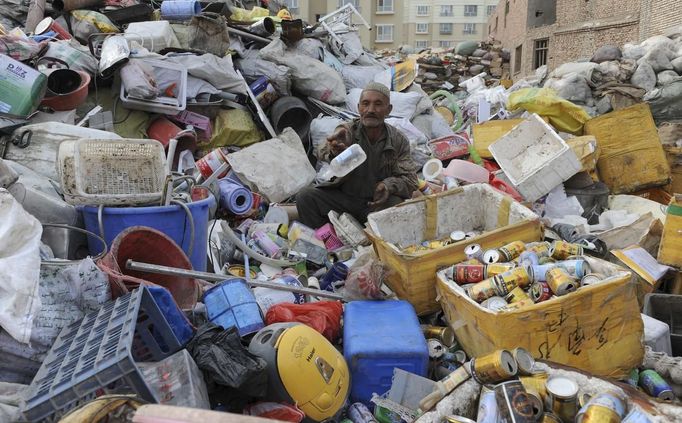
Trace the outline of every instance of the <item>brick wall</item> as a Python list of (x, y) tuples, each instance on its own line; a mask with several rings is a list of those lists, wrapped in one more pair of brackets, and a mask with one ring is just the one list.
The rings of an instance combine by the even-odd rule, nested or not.
[(677, 25), (682, 25), (682, 1), (678, 0), (641, 0), (640, 41), (652, 36), (661, 34), (667, 29)]

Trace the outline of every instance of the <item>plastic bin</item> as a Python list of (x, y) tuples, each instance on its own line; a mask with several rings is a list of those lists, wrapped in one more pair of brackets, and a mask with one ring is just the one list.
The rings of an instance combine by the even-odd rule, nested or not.
[(513, 185), (526, 200), (535, 201), (581, 170), (582, 166), (578, 158), (571, 149), (546, 122), (535, 113), (526, 120), (518, 125), (497, 141), (489, 146), (490, 151)]
[(49, 420), (56, 419), (72, 408), (105, 392), (114, 394), (123, 387), (125, 391), (135, 393), (144, 400), (158, 402), (156, 398), (144, 380), (136, 364), (137, 361), (156, 361), (164, 359), (179, 350), (181, 346), (148, 290), (142, 287), (103, 306), (99, 311), (88, 314), (79, 322), (66, 326), (55, 341), (29, 388), (26, 404), (22, 411), (27, 421)]
[[(151, 66), (157, 78), (163, 77), (164, 81), (172, 80), (176, 84), (174, 88), (176, 96), (174, 97), (161, 95), (152, 100), (130, 97), (125, 90), (125, 86), (122, 82), (120, 90), (120, 99), (124, 108), (145, 111), (150, 113), (154, 113), (174, 115), (185, 110), (187, 102), (186, 94), (187, 86), (187, 69), (181, 65), (172, 62), (155, 60), (144, 59), (145, 63)], [(160, 90), (163, 93), (167, 87), (161, 85)]]
[(70, 204), (79, 205), (132, 205), (147, 204), (160, 201), (164, 185), (166, 160), (163, 146), (159, 141), (142, 139), (100, 140), (96, 139), (81, 139), (74, 141), (65, 141), (60, 145), (58, 155), (58, 168), (65, 201)]
[[(467, 259), (464, 250), (468, 244), (480, 244), (484, 250), (519, 240), (529, 242), (541, 240), (543, 233), (539, 217), (530, 210), (495, 190), (489, 184), (472, 184), (442, 193), (404, 202), (398, 206), (370, 214), (367, 219), (370, 230), (366, 231), (379, 258), (394, 270), (388, 277), (388, 285), (402, 299), (409, 301), (420, 315), (426, 314), (440, 310), (436, 297), (436, 271), (442, 268)], [(451, 244), (442, 248), (414, 253), (405, 253), (400, 247), (449, 236), (451, 232), (457, 230), (466, 232), (475, 230), (483, 232), (480, 236)]]
[(164, 49), (170, 47), (180, 47), (180, 44), (169, 22), (164, 20), (156, 21), (134, 22), (127, 25), (124, 36), (130, 45), (130, 41), (137, 41), (145, 48), (152, 52), (159, 52)]
[(261, 315), (259, 306), (253, 293), (246, 283), (243, 279), (238, 278), (225, 281), (205, 292), (203, 297), (203, 301), (206, 307), (208, 318), (210, 321), (227, 329), (233, 326), (237, 327), (240, 336), (245, 336), (258, 331), (264, 327), (263, 319)]
[[(185, 252), (189, 251), (191, 236), (191, 229), (188, 217), (184, 209), (178, 205), (142, 207), (131, 207), (121, 208), (107, 207), (103, 208), (102, 219), (104, 235), (103, 237), (109, 247), (117, 235), (127, 228), (134, 226), (146, 226), (159, 230), (175, 241)], [(215, 204), (215, 199), (211, 195), (209, 198), (187, 204), (192, 216), (195, 228), (193, 250), (190, 258), (193, 268), (200, 271), (205, 271), (207, 260), (207, 249), (209, 209)], [(101, 234), (98, 218), (98, 207), (86, 206), (81, 208), (86, 229), (97, 234)], [(89, 240), (89, 251), (92, 256), (100, 253), (102, 246), (95, 240)]]
[(407, 301), (391, 301), (355, 301), (347, 304), (344, 312), (343, 345), (345, 358), (348, 364), (351, 377), (351, 391), (350, 396), (352, 401), (360, 401), (368, 405), (374, 392), (381, 396), (391, 388), (394, 367), (422, 376), (427, 376), (429, 356), (427, 345), (414, 309)]
[(682, 295), (664, 294), (651, 293), (646, 295), (644, 304), (643, 313), (644, 314), (669, 325), (670, 331), (670, 340), (673, 357), (678, 357), (682, 355)]

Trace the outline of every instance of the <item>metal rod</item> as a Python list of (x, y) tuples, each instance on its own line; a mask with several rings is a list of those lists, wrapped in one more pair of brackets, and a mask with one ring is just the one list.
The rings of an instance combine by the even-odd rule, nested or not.
[(265, 44), (269, 44), (272, 40), (240, 30), (231, 26), (228, 26), (228, 33), (241, 37), (257, 42)]
[[(213, 282), (220, 282), (231, 279), (242, 279), (240, 278), (217, 274), (177, 268), (134, 261), (130, 258), (126, 264), (126, 269), (132, 270), (174, 276), (191, 277)], [(343, 301), (344, 297), (342, 295), (326, 291), (309, 288), (289, 286), (289, 285), (253, 280), (249, 280), (248, 284), (254, 287), (261, 287), (320, 297)], [(248, 272), (249, 268), (244, 270)]]

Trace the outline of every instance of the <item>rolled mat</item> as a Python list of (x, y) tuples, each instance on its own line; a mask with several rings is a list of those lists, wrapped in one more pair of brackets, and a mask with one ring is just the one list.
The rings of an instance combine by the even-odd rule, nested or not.
[(250, 190), (249, 190), (240, 184), (228, 179), (223, 179), (218, 182), (220, 191), (220, 206), (230, 212), (238, 215), (243, 214), (250, 210), (253, 204), (253, 198)]

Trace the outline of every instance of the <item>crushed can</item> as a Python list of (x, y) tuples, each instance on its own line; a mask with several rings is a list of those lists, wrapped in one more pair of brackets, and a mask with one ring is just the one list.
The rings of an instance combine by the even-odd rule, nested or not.
[(515, 287), (505, 298), (505, 299), (509, 304), (513, 304), (518, 302), (530, 300), (532, 301), (529, 296), (522, 288), (518, 287)]
[(536, 303), (538, 303), (549, 300), (553, 294), (547, 282), (537, 281), (532, 284), (529, 290), (529, 294), (532, 300)]

